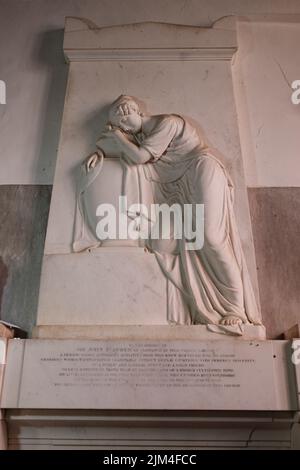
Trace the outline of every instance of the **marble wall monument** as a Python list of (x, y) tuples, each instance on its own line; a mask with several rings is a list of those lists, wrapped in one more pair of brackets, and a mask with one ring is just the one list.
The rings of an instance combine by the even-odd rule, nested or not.
[[(93, 448), (142, 445), (178, 447), (178, 441), (190, 448), (192, 442), (198, 447), (260, 447), (296, 448), (299, 442), (300, 361), (293, 361), (299, 341), (267, 341), (260, 315), (253, 243), (239, 138), (231, 72), (231, 61), (237, 50), (235, 18), (222, 19), (210, 28), (147, 23), (99, 28), (89, 20), (66, 18), (64, 52), (69, 65), (68, 83), (43, 261), (36, 328), (31, 339), (0, 341), (0, 446), (12, 448), (67, 448), (75, 442), (82, 448)], [(157, 226), (159, 219), (147, 211), (154, 204), (177, 205), (181, 210), (180, 224), (170, 223), (170, 238), (154, 237), (150, 228)], [(120, 207), (114, 236), (107, 236), (105, 209)], [(204, 205), (204, 212), (199, 212), (203, 225), (197, 226), (197, 212), (181, 212), (187, 204)], [(186, 220), (192, 221), (190, 236), (175, 238), (177, 228), (186, 228)], [(141, 442), (141, 429), (148, 438)]]
[[(261, 324), (251, 229), (236, 120), (230, 62), (236, 50), (236, 35), (231, 20), (222, 21), (211, 28), (199, 28), (149, 23), (98, 29), (85, 20), (67, 18), (63, 49), (70, 66), (60, 143), (46, 241), (40, 292), (36, 336), (40, 336), (56, 327), (80, 328), (99, 327), (103, 335), (103, 326), (138, 326), (197, 325), (199, 331), (208, 328), (216, 332), (264, 338), (264, 329)], [(204, 230), (204, 247), (200, 250), (186, 250), (184, 243), (135, 239), (117, 236), (100, 240), (96, 233), (100, 218), (97, 210), (100, 203), (119, 207), (120, 196), (126, 196), (128, 203), (143, 204), (147, 207), (153, 203), (184, 204), (204, 204), (205, 217)], [(122, 128), (120, 112), (130, 121)], [(236, 204), (233, 210), (233, 185), (235, 189)], [(137, 139), (147, 137), (143, 147)], [(110, 120), (113, 125), (109, 131), (106, 126)], [(134, 148), (143, 154), (136, 157)]]

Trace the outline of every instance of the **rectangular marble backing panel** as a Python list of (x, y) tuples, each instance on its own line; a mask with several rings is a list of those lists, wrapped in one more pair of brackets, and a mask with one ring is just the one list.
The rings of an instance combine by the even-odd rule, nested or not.
[(145, 253), (142, 248), (101, 248), (89, 253), (83, 253), (63, 255), (49, 255), (44, 257), (39, 300), (37, 324), (42, 325), (139, 325), (167, 324), (167, 298), (166, 281), (153, 254)]
[(71, 62), (70, 66), (61, 135), (45, 249), (45, 254), (67, 253), (71, 251), (76, 203), (76, 182), (79, 166), (87, 156), (95, 150), (95, 145), (107, 120), (107, 107), (116, 97), (123, 93), (138, 97), (145, 105), (147, 112), (151, 114), (178, 113), (191, 119), (201, 133), (205, 134), (210, 145), (217, 148), (234, 181), (236, 189), (236, 200), (235, 209), (242, 242), (255, 291), (257, 291), (255, 264), (248, 203), (242, 163), (232, 82), (230, 61), (186, 61), (182, 60), (170, 61), (120, 61)]

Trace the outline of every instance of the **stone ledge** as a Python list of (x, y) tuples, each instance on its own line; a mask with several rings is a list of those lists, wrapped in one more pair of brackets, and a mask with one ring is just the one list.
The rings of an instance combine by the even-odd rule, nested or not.
[(290, 412), (205, 412), (192, 411), (176, 412), (114, 411), (104, 412), (97, 410), (8, 410), (7, 414), (9, 450), (42, 450), (73, 449), (80, 446), (80, 449), (136, 449), (137, 445), (141, 449), (227, 449), (289, 449), (299, 449), (300, 445), (296, 435), (300, 434), (297, 414)]
[(266, 332), (264, 326), (248, 325), (244, 325), (244, 333), (242, 336), (238, 335), (231, 335), (219, 334), (208, 330), (206, 326), (202, 325), (187, 326), (155, 325), (92, 325), (88, 326), (74, 325), (67, 326), (65, 325), (41, 325), (34, 328), (32, 337), (36, 339), (115, 339), (138, 340), (148, 339), (151, 340), (202, 340), (206, 339), (217, 340), (228, 340), (262, 340), (266, 339)]

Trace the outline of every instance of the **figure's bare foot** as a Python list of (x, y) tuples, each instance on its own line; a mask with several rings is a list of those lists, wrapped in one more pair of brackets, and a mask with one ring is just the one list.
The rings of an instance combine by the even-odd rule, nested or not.
[(233, 315), (228, 315), (224, 317), (219, 321), (219, 324), (226, 326), (234, 326), (240, 324), (244, 323), (243, 322), (241, 318), (237, 316)]

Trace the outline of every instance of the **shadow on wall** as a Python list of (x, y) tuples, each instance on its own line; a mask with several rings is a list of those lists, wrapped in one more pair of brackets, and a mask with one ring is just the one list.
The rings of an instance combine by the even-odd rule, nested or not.
[(38, 46), (35, 58), (38, 66), (47, 68), (47, 82), (43, 105), (44, 113), (40, 123), (40, 145), (36, 162), (36, 166), (33, 171), (36, 173), (38, 181), (48, 183), (49, 179), (53, 179), (54, 175), (57, 152), (65, 97), (68, 73), (68, 67), (65, 61), (63, 53), (63, 30), (55, 30), (41, 33), (37, 41)]
[[(51, 194), (51, 186), (5, 186), (0, 186), (0, 318), (5, 321), (16, 324), (29, 333), (36, 322), (37, 309), (42, 260)], [(47, 79), (42, 107), (39, 133), (40, 137), (40, 146), (37, 153), (36, 163), (33, 172), (36, 176), (38, 181), (47, 183), (54, 174), (67, 81), (68, 69), (63, 56), (63, 30), (56, 30), (41, 33), (36, 42), (36, 50), (34, 59), (39, 70), (43, 70)]]
[(51, 194), (51, 186), (0, 186), (0, 262), (0, 318), (5, 321), (16, 324), (30, 334), (32, 328), (36, 321), (37, 308), (39, 287), (44, 244)]
[[(51, 186), (0, 186), (0, 319), (16, 324), (29, 333), (36, 322), (36, 317), (42, 260), (51, 194)], [(54, 175), (68, 73), (68, 69), (63, 54), (63, 30), (55, 30), (41, 33), (36, 42), (37, 46), (34, 59), (39, 70), (43, 70), (47, 80), (42, 108), (39, 133), (40, 137), (40, 146), (37, 153), (36, 164), (33, 171), (38, 181), (47, 183)]]

